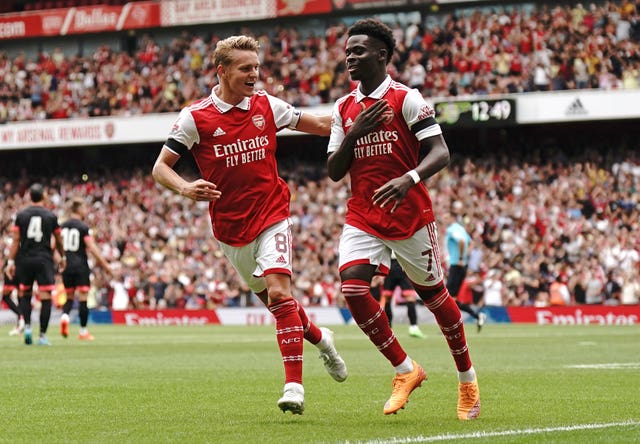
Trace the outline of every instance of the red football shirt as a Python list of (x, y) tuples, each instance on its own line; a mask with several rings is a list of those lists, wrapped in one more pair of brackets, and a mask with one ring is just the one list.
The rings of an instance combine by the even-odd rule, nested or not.
[(387, 77), (384, 82), (369, 96), (363, 96), (359, 87), (336, 102), (333, 112), (331, 135), (328, 148), (329, 154), (338, 149), (353, 122), (361, 111), (378, 100), (383, 99), (389, 103), (393, 111), (389, 118), (374, 131), (357, 140), (354, 150), (354, 158), (349, 170), (352, 196), (347, 203), (346, 223), (383, 239), (398, 240), (409, 238), (418, 230), (434, 220), (431, 198), (424, 184), (420, 183), (410, 189), (399, 207), (391, 214), (392, 205), (387, 205), (383, 208), (373, 205), (374, 191), (391, 179), (401, 176), (408, 171), (417, 167), (420, 149), (420, 140), (441, 134), (441, 129), (434, 119), (435, 113), (416, 89), (411, 89)]
[(296, 129), (301, 113), (287, 103), (264, 92), (260, 91), (235, 106), (223, 102), (214, 92), (208, 97), (193, 103), (182, 110), (168, 137), (174, 139), (189, 148), (199, 168), (202, 178), (215, 184), (222, 193), (221, 198), (210, 203), (209, 208), (214, 235), (220, 241), (233, 246), (241, 246), (250, 243), (266, 228), (289, 217), (290, 193), (286, 183), (278, 175), (276, 160), (276, 132), (285, 127)]

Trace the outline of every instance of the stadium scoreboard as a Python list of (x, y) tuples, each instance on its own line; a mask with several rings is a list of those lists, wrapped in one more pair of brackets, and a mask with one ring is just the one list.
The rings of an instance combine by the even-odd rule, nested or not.
[(460, 127), (481, 127), (485, 126), (496, 127), (508, 126), (516, 124), (516, 101), (512, 99), (500, 98), (502, 99), (477, 99), (458, 101), (443, 101), (434, 103), (434, 108), (436, 112), (436, 119), (440, 125)]

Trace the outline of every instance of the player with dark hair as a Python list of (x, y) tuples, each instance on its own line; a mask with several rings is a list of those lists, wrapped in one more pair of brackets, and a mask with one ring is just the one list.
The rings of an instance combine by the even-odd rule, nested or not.
[[(282, 411), (302, 415), (304, 408), (304, 390), (302, 382), (303, 338), (318, 347), (326, 369), (333, 378), (340, 382), (347, 378), (347, 368), (333, 345), (333, 334), (329, 329), (319, 328), (310, 321), (306, 313), (293, 296), (291, 286), (292, 264), (292, 246), (290, 208), (290, 194), (287, 184), (279, 177), (276, 164), (277, 132), (285, 128), (326, 136), (330, 133), (330, 116), (315, 116), (303, 113), (278, 98), (254, 89), (259, 77), (259, 42), (248, 36), (233, 36), (218, 42), (213, 57), (219, 82), (209, 96), (188, 106), (181, 111), (153, 168), (153, 176), (158, 183), (192, 200), (208, 201), (214, 236), (228, 259), (248, 286), (268, 308), (275, 318), (276, 337), (285, 368), (284, 394), (277, 404)], [(191, 152), (203, 177), (189, 183), (173, 169), (180, 156)]]
[(34, 282), (38, 283), (39, 296), (41, 303), (39, 345), (50, 345), (46, 335), (51, 313), (51, 293), (55, 286), (55, 269), (52, 242), (52, 235), (55, 239), (55, 247), (60, 255), (60, 269), (64, 269), (66, 262), (57, 216), (52, 212), (44, 207), (45, 192), (43, 186), (38, 183), (33, 183), (29, 190), (32, 205), (18, 212), (13, 229), (13, 241), (10, 248), (6, 269), (7, 276), (11, 279), (17, 271), (17, 279), (19, 286), (19, 304), (25, 320), (24, 340), (27, 345), (32, 344), (31, 318), (32, 307), (31, 302)]
[(60, 324), (62, 336), (66, 338), (69, 332), (70, 313), (76, 297), (78, 298), (80, 327), (78, 339), (90, 341), (95, 339), (87, 329), (89, 310), (87, 304), (88, 294), (90, 287), (90, 270), (87, 252), (91, 253), (100, 266), (111, 276), (111, 270), (109, 264), (100, 253), (91, 234), (90, 227), (83, 221), (86, 214), (86, 206), (84, 200), (75, 197), (70, 204), (70, 217), (61, 226), (61, 233), (67, 261), (67, 265), (62, 275), (64, 285), (67, 298), (63, 306), (63, 311)]
[(391, 28), (374, 19), (362, 19), (349, 28), (346, 46), (346, 66), (352, 79), (360, 82), (356, 89), (336, 102), (334, 106), (331, 135), (328, 148), (328, 170), (330, 178), (337, 182), (349, 173), (351, 181), (351, 197), (347, 203), (346, 219), (339, 245), (339, 264), (341, 288), (354, 319), (362, 330), (395, 369), (392, 394), (384, 405), (383, 414), (395, 413), (406, 405), (409, 396), (427, 378), (423, 368), (409, 357), (398, 341), (383, 311), (370, 292), (370, 284), (374, 274), (388, 272), (392, 250), (427, 308), (432, 312), (447, 342), (458, 371), (459, 384), (457, 414), (460, 420), (476, 419), (480, 412), (480, 397), (476, 374), (471, 361), (460, 311), (444, 285), (444, 274), (440, 260), (435, 219), (430, 196), (423, 181), (433, 176), (449, 163), (449, 151), (433, 109), (424, 100), (420, 92), (392, 80), (386, 70), (395, 47)]

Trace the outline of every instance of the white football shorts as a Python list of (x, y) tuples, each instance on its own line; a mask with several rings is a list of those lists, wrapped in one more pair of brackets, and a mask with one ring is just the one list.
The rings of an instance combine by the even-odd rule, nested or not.
[(368, 263), (377, 267), (376, 273), (387, 275), (390, 265), (392, 251), (394, 251), (398, 261), (410, 280), (419, 288), (427, 288), (432, 287), (440, 282), (444, 276), (438, 244), (437, 227), (435, 222), (431, 222), (417, 232), (409, 238), (402, 240), (385, 240), (345, 223), (340, 239), (339, 248), (339, 267), (341, 271), (350, 266)]
[(241, 247), (237, 247), (218, 242), (225, 255), (241, 277), (252, 291), (256, 294), (266, 289), (264, 275), (278, 273), (292, 275), (292, 245), (291, 220), (288, 218), (265, 229), (254, 241)]

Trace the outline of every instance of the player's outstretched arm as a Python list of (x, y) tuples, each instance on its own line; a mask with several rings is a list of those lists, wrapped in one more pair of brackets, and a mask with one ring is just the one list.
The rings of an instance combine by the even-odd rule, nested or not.
[(329, 136), (331, 129), (331, 115), (324, 115), (320, 116), (311, 114), (303, 113), (295, 130), (307, 133), (322, 136)]
[(181, 195), (197, 201), (212, 201), (221, 197), (221, 192), (217, 189), (216, 185), (203, 179), (198, 179), (190, 183), (184, 179), (173, 169), (180, 156), (165, 147), (163, 147), (153, 167), (152, 174), (155, 181), (165, 187)]

